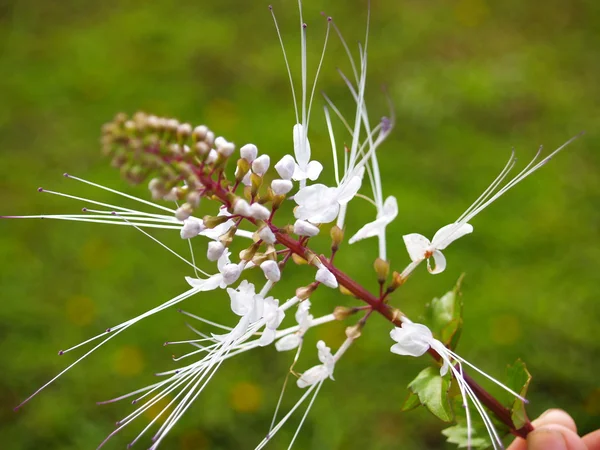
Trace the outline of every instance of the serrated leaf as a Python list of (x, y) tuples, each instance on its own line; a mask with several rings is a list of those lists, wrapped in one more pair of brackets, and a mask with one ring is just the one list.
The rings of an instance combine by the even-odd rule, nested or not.
[[(464, 448), (468, 447), (469, 441), (466, 423), (461, 423), (442, 430), (442, 434), (446, 437), (449, 443), (458, 445), (459, 448)], [(471, 432), (470, 448), (475, 449), (484, 449), (491, 446), (491, 442), (487, 433), (484, 436), (479, 429), (472, 427)]]
[(408, 411), (413, 409), (421, 405), (421, 403), (418, 395), (412, 392), (409, 392), (409, 395), (403, 404), (401, 408), (402, 411)]
[(434, 298), (427, 307), (425, 314), (426, 322), (436, 338), (452, 350), (456, 348), (462, 330), (463, 320), (462, 316), (463, 306), (460, 290), (461, 283), (464, 275), (461, 275), (453, 290), (448, 292), (440, 298)]
[(450, 385), (450, 380), (446, 377), (442, 377), (439, 373), (439, 369), (432, 367), (428, 367), (419, 373), (415, 379), (408, 386), (411, 391), (418, 396), (420, 403), (427, 407), (432, 413), (443, 421), (448, 422), (453, 419), (452, 411), (448, 397), (448, 392)]
[[(506, 385), (514, 391), (525, 397), (532, 377), (527, 369), (525, 364), (522, 360), (518, 359), (515, 363), (507, 368), (507, 381)], [(511, 412), (511, 418), (516, 428), (518, 429), (524, 426), (528, 420), (526, 415), (524, 401), (509, 394), (510, 398), (507, 404)]]

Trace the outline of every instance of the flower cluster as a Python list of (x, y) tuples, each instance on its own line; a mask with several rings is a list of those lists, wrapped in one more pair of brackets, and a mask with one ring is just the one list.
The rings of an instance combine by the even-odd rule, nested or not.
[[(102, 149), (126, 180), (135, 184), (147, 183), (153, 201), (138, 198), (73, 176), (66, 177), (122, 196), (154, 209), (150, 212), (46, 190), (39, 191), (83, 201), (86, 205), (81, 214), (30, 216), (134, 227), (190, 266), (194, 273), (184, 277), (191, 288), (181, 294), (60, 354), (99, 340), (95, 346), (40, 389), (42, 389), (101, 346), (146, 317), (176, 305), (201, 292), (225, 290), (230, 300), (230, 311), (237, 321), (232, 327), (212, 322), (191, 312), (179, 311), (220, 332), (207, 334), (190, 326), (195, 339), (165, 343), (191, 345), (194, 349), (175, 360), (194, 359), (193, 363), (159, 374), (163, 380), (103, 404), (132, 397), (137, 409), (120, 421), (109, 438), (164, 399), (170, 401), (129, 445), (134, 444), (163, 416), (150, 448), (156, 448), (207, 386), (221, 365), (228, 359), (258, 347), (274, 346), (277, 352), (297, 351), (289, 374), (297, 376), (296, 386), (305, 390), (294, 407), (277, 422), (277, 409), (270, 429), (256, 449), (263, 447), (303, 403), (310, 399), (304, 418), (325, 381), (334, 379), (336, 364), (359, 336), (374, 311), (394, 324), (392, 353), (417, 357), (429, 352), (442, 365), (432, 382), (457, 384), (467, 416), (467, 446), (471, 446), (470, 404), (477, 409), (497, 449), (503, 444), (488, 411), (496, 415), (512, 433), (524, 435), (531, 425), (514, 423), (502, 405), (464, 373), (463, 364), (505, 388), (519, 401), (524, 402), (523, 394), (500, 384), (453, 352), (453, 343), (424, 325), (413, 323), (390, 303), (392, 293), (403, 285), (418, 265), (425, 260), (432, 275), (443, 271), (447, 263), (442, 251), (458, 239), (474, 231), (470, 221), (505, 192), (545, 164), (561, 147), (538, 163), (537, 156), (518, 176), (502, 184), (517, 161), (512, 154), (507, 165), (480, 197), (457, 220), (440, 228), (431, 241), (416, 232), (403, 237), (411, 261), (402, 271), (391, 271), (387, 256), (386, 229), (398, 215), (398, 203), (394, 196), (385, 196), (376, 152), (394, 127), (393, 114), (371, 124), (365, 101), (367, 62), (367, 46), (359, 46), (359, 65), (352, 60), (354, 79), (342, 76), (356, 104), (353, 121), (347, 120), (327, 96), (324, 114), (331, 142), (334, 183), (317, 182), (325, 166), (313, 158), (308, 135), (314, 89), (320, 69), (320, 63), (311, 89), (307, 86), (306, 31), (300, 1), (301, 71), (302, 90), (299, 103), (292, 83), (297, 120), (291, 125), (290, 154), (270, 155), (250, 142), (239, 147), (208, 128), (140, 112), (130, 116), (119, 114), (102, 128)], [(347, 228), (353, 230), (349, 245), (374, 236), (380, 244), (374, 266), (381, 292), (372, 294), (333, 264)], [(318, 364), (300, 373), (293, 369), (301, 354), (304, 336), (310, 329), (335, 320), (350, 320), (359, 313), (362, 317), (347, 327), (345, 341), (334, 353), (323, 340), (317, 343)], [(365, 307), (338, 307), (330, 314), (315, 318), (309, 310), (321, 285), (363, 300)], [(164, 244), (146, 230), (155, 228), (174, 230), (196, 250), (200, 245), (212, 269), (207, 272), (198, 267), (192, 253), (191, 261)], [(283, 300), (268, 294), (289, 270), (290, 261), (310, 266), (310, 276)], [(346, 223), (348, 205), (365, 199), (375, 207), (372, 222), (358, 225)], [(330, 227), (331, 253), (319, 256), (310, 248), (311, 240), (323, 234), (323, 224), (336, 223)], [(343, 139), (349, 146), (338, 147), (329, 111), (333, 111), (349, 133)], [(294, 223), (280, 220), (279, 209), (293, 207)], [(250, 272), (261, 272), (265, 282), (259, 288), (246, 277)], [(286, 328), (281, 326), (289, 309), (295, 308), (295, 324)], [(331, 28), (349, 49), (332, 20), (328, 18), (324, 53)], [(198, 216), (201, 205), (213, 214)], [(175, 207), (166, 207), (164, 202), (173, 202)], [(422, 391), (415, 388), (423, 404)], [(287, 70), (292, 78), (284, 49)]]

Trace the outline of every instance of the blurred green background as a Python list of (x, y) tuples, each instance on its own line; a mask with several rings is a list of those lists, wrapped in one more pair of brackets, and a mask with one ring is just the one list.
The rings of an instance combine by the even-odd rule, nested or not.
[[(600, 3), (589, 0), (530, 2), (373, 0), (369, 55), (369, 110), (374, 121), (388, 112), (380, 86), (386, 85), (397, 115), (397, 128), (380, 152), (385, 194), (397, 196), (401, 213), (389, 229), (389, 255), (396, 270), (409, 262), (401, 235), (416, 231), (428, 236), (460, 214), (501, 170), (513, 145), (524, 164), (542, 143), (550, 151), (583, 129), (588, 133), (548, 165), (474, 220), (475, 232), (447, 250), (448, 270), (433, 277), (422, 267), (392, 301), (416, 318), (426, 302), (450, 289), (463, 271), (467, 274), (463, 288), (466, 324), (459, 352), (501, 380), (507, 364), (522, 356), (533, 375), (528, 412), (534, 417), (550, 406), (563, 407), (575, 417), (583, 433), (600, 426), (598, 263), (600, 259), (599, 154)], [(142, 196), (148, 195), (144, 187), (128, 187), (99, 153), (100, 126), (118, 111), (145, 111), (205, 124), (238, 144), (252, 142), (273, 157), (291, 152), (292, 103), (278, 41), (265, 1), (215, 0), (146, 1), (2, 0), (0, 12), (0, 214), (77, 213), (83, 204), (35, 192), (39, 186), (124, 205), (120, 199), (60, 177), (64, 171)], [(150, 384), (154, 372), (175, 367), (164, 341), (191, 338), (183, 317), (170, 309), (124, 332), (16, 413), (11, 408), (75, 359), (76, 353), (58, 357), (55, 353), (183, 292), (188, 268), (135, 230), (102, 225), (30, 220), (0, 222), (0, 445), (6, 449), (94, 449), (132, 405), (95, 406), (95, 402)], [(388, 323), (373, 317), (359, 342), (336, 367), (336, 381), (325, 384), (295, 448), (334, 449), (449, 449), (439, 432), (444, 425), (424, 410), (401, 413), (407, 384), (429, 361), (391, 355)], [(228, 362), (162, 446), (166, 449), (252, 449), (266, 432), (291, 356), (266, 348)], [(332, 15), (351, 44), (364, 39), (366, 1), (306, 0), (305, 19), (309, 25), (310, 67), (314, 71), (325, 29), (320, 10)], [(320, 85), (348, 115), (353, 104), (334, 68), (350, 69), (337, 38), (332, 36)], [(342, 250), (338, 264), (371, 289), (377, 288), (371, 269), (377, 243), (373, 239)], [(299, 64), (296, 3), (292, 0), (273, 0), (295, 73)], [(223, 291), (188, 299), (183, 308), (229, 323), (235, 322)], [(326, 164), (324, 180), (333, 178), (320, 98), (316, 100), (311, 128), (313, 152)], [(312, 367), (317, 354), (312, 344), (320, 337), (335, 348), (342, 341), (344, 324), (314, 330), (298, 369)], [(355, 198), (348, 213), (348, 233), (373, 218), (375, 212), (367, 203)], [(325, 289), (313, 298), (314, 310), (323, 314), (349, 300)], [(276, 290), (281, 299), (311, 278), (306, 270), (297, 269)], [(122, 448), (150, 419), (145, 416), (105, 448)], [(286, 449), (299, 417), (276, 436), (269, 448)], [(180, 252), (188, 251), (175, 232), (155, 233)], [(289, 408), (299, 391), (293, 386), (284, 403)], [(194, 241), (198, 254), (203, 254), (206, 242)]]

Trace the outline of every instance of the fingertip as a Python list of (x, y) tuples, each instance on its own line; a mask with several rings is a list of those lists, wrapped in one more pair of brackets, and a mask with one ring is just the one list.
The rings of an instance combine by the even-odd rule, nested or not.
[(587, 446), (588, 450), (600, 450), (600, 429), (593, 432), (591, 432), (585, 435), (582, 439), (585, 445)]
[(528, 450), (587, 450), (586, 446), (580, 437), (572, 430), (564, 426), (557, 424), (552, 424), (539, 427), (529, 434), (527, 438)]
[(577, 427), (574, 420), (568, 413), (563, 410), (559, 409), (549, 409), (543, 413), (540, 417), (533, 421), (534, 427), (538, 428), (543, 426), (555, 424), (560, 425), (576, 433), (577, 433)]

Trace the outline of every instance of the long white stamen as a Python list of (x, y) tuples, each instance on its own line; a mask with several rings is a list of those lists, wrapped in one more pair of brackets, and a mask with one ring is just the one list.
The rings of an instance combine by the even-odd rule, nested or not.
[(334, 167), (334, 172), (335, 180), (338, 186), (340, 184), (339, 171), (336, 145), (335, 138), (328, 109), (325, 105), (324, 110), (328, 132), (330, 137), (333, 163)]
[(330, 31), (330, 21), (328, 18), (327, 24), (326, 33), (323, 47), (320, 59), (315, 76), (311, 93), (308, 106), (306, 129), (308, 129), (310, 120), (312, 106), (316, 89), (317, 83), (322, 66), (324, 59), (328, 42)]
[(299, 433), (313, 405), (324, 382), (323, 380), (317, 384), (317, 387), (313, 396), (310, 401), (300, 422), (293, 437), (293, 438), (288, 447), (288, 450), (291, 449)]

